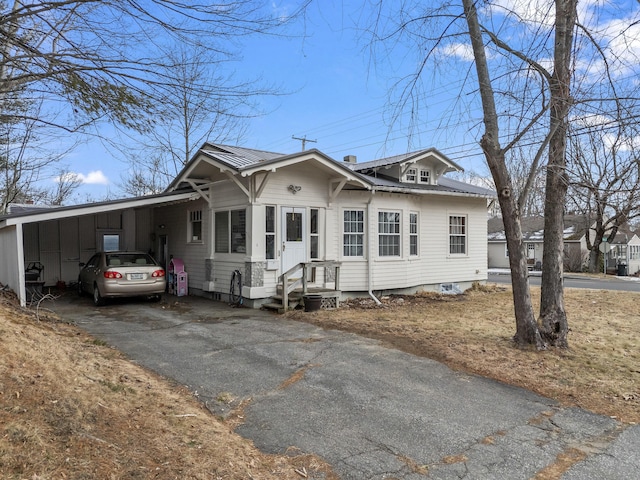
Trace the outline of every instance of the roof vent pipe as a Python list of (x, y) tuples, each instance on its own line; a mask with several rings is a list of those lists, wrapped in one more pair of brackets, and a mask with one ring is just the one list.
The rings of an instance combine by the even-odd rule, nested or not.
[(354, 155), (348, 155), (343, 158), (345, 163), (349, 163), (353, 164), (357, 163), (357, 157)]

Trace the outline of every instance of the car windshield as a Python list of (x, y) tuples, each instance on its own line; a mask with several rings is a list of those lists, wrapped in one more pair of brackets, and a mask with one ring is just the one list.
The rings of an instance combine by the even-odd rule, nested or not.
[(157, 265), (156, 263), (150, 255), (141, 253), (137, 254), (131, 253), (120, 253), (116, 254), (106, 254), (106, 262), (108, 267), (127, 266), (134, 266)]

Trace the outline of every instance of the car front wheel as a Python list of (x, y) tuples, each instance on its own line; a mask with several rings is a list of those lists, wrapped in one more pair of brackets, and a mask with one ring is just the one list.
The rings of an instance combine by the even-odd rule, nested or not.
[(93, 300), (95, 306), (102, 306), (105, 304), (105, 300), (101, 295), (97, 285), (94, 285)]

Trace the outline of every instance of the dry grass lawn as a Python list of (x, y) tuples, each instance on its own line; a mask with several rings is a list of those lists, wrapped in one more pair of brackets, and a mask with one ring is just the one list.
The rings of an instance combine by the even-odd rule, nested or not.
[[(315, 456), (274, 456), (262, 454), (251, 443), (232, 432), (242, 412), (226, 421), (215, 417), (186, 389), (146, 371), (78, 329), (51, 317), (37, 319), (33, 314), (19, 309), (5, 296), (0, 296), (0, 477), (10, 479), (277, 479), (301, 479), (309, 472), (322, 471), (329, 480), (335, 477), (328, 466)], [(640, 295), (626, 292), (566, 290), (566, 302), (571, 329), (570, 349), (539, 352), (515, 349), (510, 339), (514, 331), (513, 311), (510, 290), (501, 286), (480, 287), (459, 296), (425, 295), (386, 297), (381, 307), (368, 300), (352, 300), (336, 311), (291, 312), (286, 315), (327, 328), (343, 329), (379, 339), (395, 347), (444, 362), (452, 367), (528, 388), (568, 405), (575, 405), (631, 423), (640, 422), (640, 315), (637, 311)], [(539, 290), (533, 290), (536, 303)]]
[[(343, 330), (382, 340), (399, 349), (443, 362), (452, 368), (470, 372), (529, 389), (555, 399), (566, 405), (574, 405), (630, 423), (640, 423), (640, 293), (574, 289), (565, 289), (565, 300), (570, 327), (569, 350), (552, 349), (542, 352), (515, 349), (511, 339), (515, 331), (511, 288), (490, 285), (473, 289), (462, 295), (453, 296), (428, 293), (409, 296), (384, 297), (383, 306), (376, 306), (372, 300), (350, 300), (334, 311), (310, 312), (290, 312), (290, 317), (328, 328)], [(532, 288), (535, 306), (539, 301), (539, 288)]]

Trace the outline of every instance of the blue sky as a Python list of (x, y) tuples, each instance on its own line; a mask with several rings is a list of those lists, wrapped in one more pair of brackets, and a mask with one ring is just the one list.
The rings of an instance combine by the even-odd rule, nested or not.
[[(409, 138), (409, 121), (405, 115), (394, 122), (390, 121), (393, 111), (388, 95), (395, 81), (416, 69), (417, 62), (412, 51), (396, 43), (390, 62), (370, 57), (365, 35), (354, 27), (355, 19), (361, 20), (363, 0), (325, 0), (312, 4), (303, 22), (294, 26), (289, 37), (255, 37), (247, 40), (241, 48), (242, 61), (232, 64), (239, 78), (261, 77), (263, 82), (280, 88), (289, 94), (261, 100), (260, 107), (265, 115), (250, 119), (243, 146), (288, 154), (301, 150), (301, 142), (291, 137), (307, 137), (307, 148), (317, 148), (338, 161), (346, 155), (356, 155), (360, 162), (434, 146), (468, 171), (486, 175), (487, 171), (478, 143), (481, 130), (481, 115), (477, 108), (477, 93), (467, 45), (447, 44), (446, 63), (436, 71), (430, 70), (424, 75), (426, 94), (420, 101), (419, 122)], [(89, 142), (76, 149), (64, 162), (86, 182), (79, 191), (80, 200), (87, 195), (99, 199), (110, 193), (117, 196), (119, 178), (128, 165), (113, 154), (112, 149), (100, 142)], [(610, 17), (600, 17), (601, 34), (629, 26), (639, 10), (637, 3), (626, 0), (625, 7), (613, 5)], [(533, 5), (547, 0), (515, 1), (495, 0), (496, 10), (494, 18), (499, 24), (501, 4), (516, 9), (520, 20), (544, 10)], [(635, 25), (630, 33), (637, 41), (610, 47), (621, 56), (640, 53), (640, 26)], [(588, 22), (589, 14), (604, 5), (598, 0), (581, 1), (581, 18)], [(588, 65), (593, 72), (598, 66)]]
[[(426, 131), (408, 147), (406, 124), (398, 122), (391, 131), (388, 120), (391, 110), (388, 104), (387, 92), (394, 76), (377, 71), (350, 17), (357, 15), (360, 1), (351, 2), (337, 0), (330, 8), (331, 1), (313, 5), (309, 11), (304, 24), (295, 25), (295, 35), (288, 37), (256, 37), (245, 43), (242, 49), (242, 61), (233, 65), (240, 77), (251, 78), (258, 76), (267, 84), (279, 87), (289, 94), (260, 100), (260, 108), (267, 114), (251, 119), (243, 146), (291, 154), (301, 149), (301, 142), (291, 137), (306, 137), (309, 141), (306, 148), (317, 148), (338, 161), (346, 155), (356, 155), (360, 162), (422, 148), (436, 147), (467, 169), (480, 170), (485, 167), (474, 140), (464, 148), (471, 156), (461, 153), (459, 132), (465, 133), (466, 128), (442, 131), (436, 128), (442, 117), (441, 112), (451, 108), (450, 104), (459, 93), (459, 87), (448, 78), (449, 87), (434, 88), (434, 98), (438, 99), (423, 115), (429, 122), (420, 129)], [(88, 196), (98, 200), (108, 194), (117, 196), (121, 173), (128, 167), (107, 144), (97, 141), (91, 141), (78, 147), (63, 162), (85, 182), (77, 193), (80, 202)], [(102, 126), (102, 133), (110, 131), (108, 126)], [(350, 2), (355, 5), (348, 11)]]

